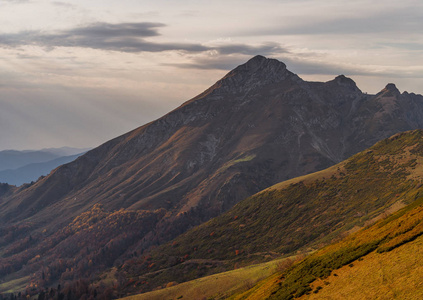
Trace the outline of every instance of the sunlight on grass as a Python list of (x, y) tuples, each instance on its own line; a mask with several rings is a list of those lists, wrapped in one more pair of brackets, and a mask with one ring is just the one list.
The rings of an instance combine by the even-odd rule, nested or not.
[(323, 287), (316, 293), (301, 297), (300, 299), (389, 299), (423, 299), (423, 283), (420, 278), (423, 273), (423, 238), (419, 237), (415, 241), (408, 243), (406, 247), (399, 247), (391, 251), (380, 254), (374, 252), (364, 257), (363, 260), (354, 262), (353, 267), (345, 266), (324, 280), (318, 280), (312, 284), (312, 289), (316, 290), (317, 285)]
[(237, 292), (243, 292), (253, 287), (259, 281), (272, 275), (278, 271), (283, 262), (293, 258), (284, 258), (265, 263), (254, 265), (239, 269), (209, 276), (198, 279), (167, 288), (134, 296), (128, 297), (122, 299), (129, 300), (140, 300), (187, 299), (224, 299)]
[(0, 292), (1, 294), (10, 293), (14, 293), (19, 291), (24, 290), (29, 280), (29, 276), (25, 276), (27, 277), (24, 277), (13, 280), (8, 281), (0, 284)]

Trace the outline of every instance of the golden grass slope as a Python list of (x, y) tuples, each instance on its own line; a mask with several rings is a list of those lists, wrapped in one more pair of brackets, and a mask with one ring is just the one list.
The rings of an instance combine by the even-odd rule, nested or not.
[(413, 203), (370, 227), (361, 230), (337, 243), (328, 246), (306, 258), (278, 276), (270, 277), (249, 291), (239, 295), (233, 299), (257, 299), (256, 295), (263, 295), (262, 299), (357, 299), (423, 299), (423, 284), (421, 280), (423, 272), (423, 196)]
[(126, 298), (128, 300), (161, 299), (225, 299), (238, 300), (247, 299), (251, 300), (272, 298), (273, 299), (291, 299), (291, 297), (277, 296), (281, 284), (302, 265), (311, 265), (310, 274), (318, 268), (331, 269), (332, 265), (337, 265), (341, 256), (350, 254), (349, 249), (359, 248), (363, 246), (371, 245), (369, 250), (357, 255), (351, 260), (346, 260), (340, 268), (332, 268), (329, 276), (316, 277), (311, 283), (308, 290), (298, 299), (355, 299), (423, 299), (423, 282), (421, 278), (423, 270), (423, 197), (390, 216), (365, 229), (358, 232), (335, 244), (328, 246), (307, 258), (283, 274), (278, 273), (278, 268), (284, 259), (206, 277), (156, 291)]
[(0, 295), (5, 294), (14, 293), (24, 289), (26, 286), (29, 279), (29, 276), (25, 277), (22, 277), (17, 279), (11, 280), (5, 280), (5, 282), (0, 283)]
[(319, 279), (311, 285), (315, 291), (318, 286), (322, 287), (317, 294), (313, 293), (299, 298), (310, 300), (321, 299), (334, 300), (387, 299), (423, 299), (423, 283), (422, 279), (423, 269), (423, 237), (421, 236), (415, 240), (395, 249), (390, 252), (382, 253), (373, 252), (363, 258), (362, 260), (354, 262), (352, 267), (347, 265), (337, 270), (330, 276), (323, 280)]
[(295, 258), (284, 258), (265, 263), (250, 266), (205, 277), (173, 286), (162, 289), (138, 295), (127, 297), (122, 299), (129, 300), (136, 300), (191, 299), (226, 299), (232, 294), (242, 292), (251, 288), (258, 282), (274, 274), (287, 263)]

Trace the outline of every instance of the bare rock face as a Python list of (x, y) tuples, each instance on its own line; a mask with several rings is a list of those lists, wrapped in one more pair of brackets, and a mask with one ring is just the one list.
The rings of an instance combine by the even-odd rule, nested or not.
[(387, 137), (401, 131), (423, 128), (423, 96), (399, 92), (392, 83), (376, 95), (363, 94), (353, 80), (342, 75), (329, 82), (306, 82), (288, 70), (282, 62), (257, 56), (233, 70), (207, 90), (161, 118), (114, 139), (90, 151), (73, 162), (59, 167), (48, 176), (30, 186), (25, 186), (10, 194), (0, 195), (0, 230), (0, 234), (8, 234), (6, 228), (24, 223), (29, 225), (26, 234), (42, 231), (44, 235), (50, 235), (99, 203), (109, 212), (120, 209), (153, 211), (160, 210), (160, 218), (156, 227), (143, 238), (132, 242), (138, 249), (146, 249), (153, 243), (159, 243), (169, 240), (187, 229), (222, 213), (244, 198), (280, 181), (320, 170), (337, 163)]

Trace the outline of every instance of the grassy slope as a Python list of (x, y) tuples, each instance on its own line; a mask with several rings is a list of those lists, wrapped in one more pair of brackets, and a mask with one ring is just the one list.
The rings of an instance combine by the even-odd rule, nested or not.
[[(241, 266), (266, 260), (300, 250), (310, 251), (372, 223), (383, 216), (393, 212), (414, 201), (423, 193), (419, 176), (423, 169), (423, 131), (411, 131), (380, 142), (371, 148), (330, 169), (277, 185), (241, 202), (227, 213), (204, 224), (175, 239), (172, 243), (159, 247), (148, 256), (127, 263), (121, 269), (121, 274), (137, 282), (137, 290), (146, 290), (175, 281), (182, 282)], [(355, 249), (357, 255), (361, 255), (362, 249)]]
[(261, 299), (290, 299), (298, 297), (304, 299), (420, 299), (423, 294), (423, 285), (420, 280), (423, 269), (423, 252), (422, 248), (423, 240), (423, 196), (413, 203), (390, 216), (365, 229), (353, 234), (339, 242), (326, 247), (303, 260), (278, 276), (274, 276), (247, 292), (237, 295), (232, 299), (256, 299), (257, 294), (262, 295)]
[(125, 298), (127, 300), (139, 300), (185, 299), (225, 299), (235, 293), (242, 292), (249, 289), (258, 282), (274, 274), (296, 257), (288, 258), (274, 260), (270, 262), (260, 264), (246, 267), (205, 277), (155, 291)]
[(0, 294), (16, 293), (17, 292), (24, 290), (27, 284), (29, 277), (28, 275), (27, 277), (23, 277), (21, 278), (8, 281), (7, 280), (4, 282), (0, 284)]
[(317, 293), (312, 293), (303, 297), (302, 299), (372, 299), (423, 299), (423, 283), (420, 278), (423, 273), (423, 237), (416, 238), (416, 240), (389, 252), (379, 254), (375, 252), (371, 253), (363, 258), (363, 260), (354, 262), (353, 267), (345, 266), (336, 271), (337, 276), (330, 276), (324, 280), (330, 284), (325, 284), (322, 280), (316, 281), (313, 285), (314, 290), (319, 286), (324, 287)]

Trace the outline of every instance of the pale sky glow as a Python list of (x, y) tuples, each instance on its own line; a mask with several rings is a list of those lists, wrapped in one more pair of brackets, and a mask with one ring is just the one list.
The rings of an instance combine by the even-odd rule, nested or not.
[(340, 74), (351, 77), (364, 92), (377, 93), (388, 83), (394, 82), (400, 90), (423, 94), (423, 2), (416, 0), (393, 1), (369, 0), (348, 1), (332, 0), (228, 0), (224, 1), (182, 0), (177, 1), (165, 0), (146, 1), (138, 0), (67, 0), (57, 1), (35, 0), (0, 0), (0, 125), (3, 130), (0, 136), (0, 149), (35, 149), (66, 146), (81, 147), (93, 147), (157, 118), (203, 91), (235, 67), (257, 54), (279, 59), (287, 64), (288, 69), (306, 80), (327, 81)]

